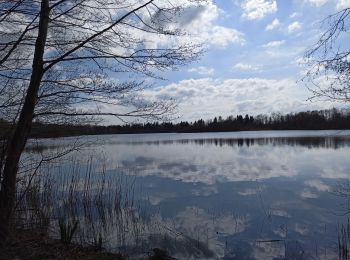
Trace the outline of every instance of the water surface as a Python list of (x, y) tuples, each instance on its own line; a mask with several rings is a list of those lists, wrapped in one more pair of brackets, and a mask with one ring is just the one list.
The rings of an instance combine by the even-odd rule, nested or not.
[[(250, 132), (216, 133), (116, 135), (79, 137), (79, 141), (87, 145), (75, 154), (81, 158), (92, 156), (105, 159), (106, 170), (110, 175), (123, 173), (135, 179), (135, 198), (147, 213), (142, 218), (152, 226), (144, 237), (150, 247), (160, 247), (166, 249), (173, 255), (183, 259), (286, 259), (337, 259), (337, 243), (339, 226), (346, 222), (347, 198), (337, 196), (340, 187), (347, 187), (350, 176), (350, 131), (252, 131)], [(72, 144), (76, 138), (63, 138), (32, 141), (28, 147), (29, 151), (38, 151), (42, 153)]]

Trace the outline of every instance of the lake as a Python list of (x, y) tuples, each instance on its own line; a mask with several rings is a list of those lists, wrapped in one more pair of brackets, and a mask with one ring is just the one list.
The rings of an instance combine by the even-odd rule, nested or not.
[[(125, 135), (87, 136), (77, 138), (43, 139), (29, 142), (27, 154), (48, 153), (70, 146), (73, 142), (86, 144), (73, 154), (82, 162), (91, 158), (98, 162), (103, 162), (105, 172), (110, 176), (122, 174), (126, 178), (132, 180), (133, 190), (133, 198), (139, 211), (137, 215), (143, 223), (140, 239), (144, 240), (143, 247), (157, 247), (165, 249), (173, 256), (184, 259), (338, 259), (338, 239), (342, 225), (347, 226), (348, 197), (350, 199), (350, 130), (341, 131), (261, 131), (218, 133), (145, 134)], [(66, 160), (65, 165), (69, 168), (70, 161)], [(128, 244), (118, 249), (128, 248)]]

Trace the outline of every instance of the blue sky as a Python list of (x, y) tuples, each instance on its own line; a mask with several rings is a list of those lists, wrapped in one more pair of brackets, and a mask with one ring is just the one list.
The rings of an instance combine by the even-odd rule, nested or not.
[[(207, 50), (200, 60), (178, 70), (161, 74), (168, 80), (155, 82), (156, 87), (149, 90), (144, 93), (154, 99), (161, 99), (174, 98), (178, 103), (177, 113), (181, 120), (195, 120), (200, 118), (207, 119), (220, 115), (224, 116), (249, 113), (255, 115), (263, 113), (279, 112), (284, 113), (315, 109), (331, 108), (340, 104), (322, 101), (314, 102), (306, 101), (312, 95), (307, 89), (307, 82), (301, 82), (306, 68), (303, 64), (303, 56), (307, 48), (316, 42), (322, 32), (326, 28), (322, 22), (326, 17), (346, 7), (350, 7), (350, 0), (219, 0), (215, 1), (209, 0), (200, 8), (195, 10), (190, 8), (186, 9), (180, 21), (184, 30), (192, 35), (189, 41), (203, 43)], [(341, 42), (345, 45), (350, 43)]]

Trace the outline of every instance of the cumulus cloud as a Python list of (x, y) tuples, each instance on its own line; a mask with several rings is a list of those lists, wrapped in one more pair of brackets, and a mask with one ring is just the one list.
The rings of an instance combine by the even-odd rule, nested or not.
[(274, 41), (268, 42), (268, 43), (263, 45), (264, 48), (274, 48), (279, 47), (284, 44), (285, 44), (286, 41), (285, 40), (282, 40), (278, 41)]
[(234, 44), (244, 45), (245, 41), (244, 38), (244, 34), (234, 29), (220, 26), (213, 26), (212, 28), (207, 31), (204, 35), (202, 43), (220, 47), (226, 47), (230, 44), (236, 43)]
[(258, 20), (264, 18), (266, 15), (271, 14), (277, 12), (278, 9), (276, 0), (244, 0), (241, 6), (243, 13), (242, 17), (249, 20)]
[(336, 9), (340, 10), (345, 8), (349, 8), (350, 6), (350, 0), (333, 0), (335, 1), (327, 0), (304, 0), (304, 2), (313, 6), (320, 7), (330, 2), (335, 2), (336, 4)]
[(269, 31), (279, 28), (281, 25), (280, 21), (276, 18), (277, 19), (274, 19), (271, 23), (266, 26), (265, 30), (268, 31)]
[(302, 24), (298, 21), (296, 21), (292, 23), (288, 26), (287, 30), (288, 28), (288, 33), (292, 33), (301, 29), (302, 28)]
[(242, 71), (260, 71), (261, 69), (261, 67), (256, 65), (249, 64), (243, 63), (238, 63), (233, 66), (234, 71), (235, 70)]
[(296, 12), (294, 12), (288, 17), (291, 18), (295, 18), (300, 16), (300, 13)]
[(238, 113), (247, 113), (251, 114), (268, 113), (273, 111), (290, 112), (296, 109), (302, 109), (310, 105), (302, 102), (299, 97), (293, 98), (297, 87), (294, 79), (276, 80), (269, 80), (260, 78), (238, 79), (229, 79), (223, 80), (208, 78), (203, 78), (199, 79), (191, 79), (185, 80), (165, 86), (147, 90), (145, 94), (148, 99), (155, 100), (175, 99), (178, 103), (178, 113), (182, 115), (184, 120), (196, 120), (199, 118), (212, 118), (218, 115), (225, 116)]
[(350, 6), (350, 0), (338, 0), (336, 8), (339, 10), (346, 8), (349, 8)]
[(203, 66), (201, 66), (197, 67), (188, 69), (188, 72), (200, 74), (198, 75), (204, 75), (208, 76), (213, 75), (215, 71), (214, 68), (211, 68)]
[(322, 6), (328, 2), (328, 0), (305, 0), (306, 2), (314, 6), (318, 7)]
[[(205, 2), (205, 4), (198, 6), (193, 4), (189, 1), (181, 1), (177, 4), (183, 8), (181, 15), (172, 18), (175, 24), (164, 24), (165, 28), (180, 27), (186, 32), (186, 35), (169, 39), (169, 37), (163, 37), (159, 35), (154, 35), (153, 38), (145, 38), (145, 44), (151, 48), (155, 46), (168, 46), (175, 43), (180, 43), (185, 44), (194, 42), (199, 44), (203, 44), (207, 46), (211, 46), (223, 48), (231, 44), (238, 44), (242, 45), (245, 43), (244, 34), (236, 29), (230, 27), (219, 25), (216, 22), (222, 12), (211, 0)], [(159, 26), (162, 26), (162, 22), (167, 18), (159, 19)], [(146, 10), (144, 16), (148, 15)]]
[(292, 62), (292, 64), (295, 64), (299, 66), (304, 66), (308, 64), (309, 61), (310, 63), (310, 59), (309, 58), (301, 57), (303, 56), (299, 56), (295, 58)]

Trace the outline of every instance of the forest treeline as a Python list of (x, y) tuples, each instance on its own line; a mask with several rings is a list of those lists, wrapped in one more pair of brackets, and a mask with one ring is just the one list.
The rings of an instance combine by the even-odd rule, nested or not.
[[(192, 122), (182, 121), (177, 123), (167, 122), (154, 122), (104, 126), (100, 125), (89, 125), (49, 124), (35, 123), (31, 133), (31, 137), (53, 137), (83, 135), (114, 134), (158, 133), (162, 133), (179, 132), (183, 133), (190, 132), (216, 132), (239, 131), (264, 130), (323, 130), (350, 129), (350, 110), (340, 110), (335, 108), (330, 110), (310, 111), (286, 114), (276, 113), (269, 115), (260, 115), (254, 116), (246, 114), (246, 115), (229, 116), (225, 118), (219, 116), (209, 120), (200, 119)], [(0, 133), (2, 136), (10, 133), (11, 124), (0, 119)]]

